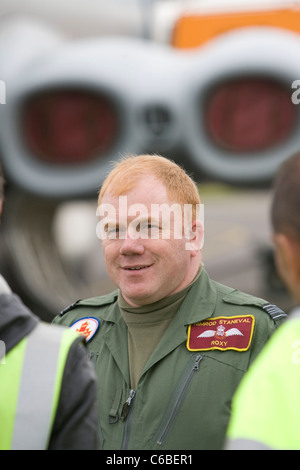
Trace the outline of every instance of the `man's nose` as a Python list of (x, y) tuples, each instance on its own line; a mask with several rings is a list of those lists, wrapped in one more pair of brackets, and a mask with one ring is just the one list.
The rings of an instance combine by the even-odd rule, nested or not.
[(143, 240), (139, 237), (132, 237), (127, 232), (126, 237), (127, 238), (122, 239), (120, 250), (120, 254), (123, 255), (143, 254), (144, 252), (144, 247)]

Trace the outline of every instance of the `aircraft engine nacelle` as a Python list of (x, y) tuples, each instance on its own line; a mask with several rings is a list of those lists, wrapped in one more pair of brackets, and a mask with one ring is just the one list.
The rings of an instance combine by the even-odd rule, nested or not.
[(36, 58), (49, 52), (49, 51), (59, 47), (65, 42), (64, 36), (48, 24), (32, 18), (23, 16), (6, 19), (1, 18), (0, 23), (0, 79), (9, 85), (11, 80), (15, 76), (23, 72), (25, 67)]
[(7, 104), (2, 109), (0, 135), (3, 163), (7, 177), (17, 185), (34, 194), (53, 198), (68, 198), (95, 195), (111, 167), (111, 162), (119, 159), (122, 154), (158, 151), (170, 151), (183, 139), (178, 122), (173, 117), (177, 112), (172, 110), (177, 105), (174, 97), (178, 96), (180, 84), (169, 78), (166, 69), (173, 75), (180, 73), (179, 58), (175, 51), (140, 40), (119, 38), (100, 38), (71, 42), (45, 54), (27, 65), (18, 76), (11, 79), (7, 88)]
[[(231, 183), (256, 185), (271, 181), (279, 165), (292, 154), (300, 150), (300, 109), (292, 101), (292, 84), (300, 75), (300, 39), (297, 34), (277, 29), (256, 27), (241, 29), (220, 36), (201, 48), (191, 53), (191, 64), (185, 85), (185, 95), (182, 99), (182, 112), (188, 117), (185, 122), (185, 147), (196, 170), (215, 179)], [(200, 57), (197, 65), (197, 53)]]
[(111, 167), (111, 163), (127, 153), (159, 153), (184, 163), (188, 169), (194, 168), (196, 174), (231, 183), (255, 185), (270, 181), (281, 162), (300, 149), (300, 121), (299, 108), (292, 101), (292, 83), (300, 77), (300, 39), (297, 34), (277, 29), (253, 27), (237, 30), (218, 37), (199, 49), (182, 51), (136, 39), (122, 38), (98, 38), (66, 42), (28, 62), (7, 83), (6, 105), (1, 107), (0, 145), (5, 174), (14, 184), (36, 195), (62, 199), (95, 195)]

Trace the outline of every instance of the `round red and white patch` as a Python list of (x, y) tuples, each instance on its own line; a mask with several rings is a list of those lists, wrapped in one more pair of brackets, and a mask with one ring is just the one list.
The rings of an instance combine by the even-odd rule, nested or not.
[(86, 342), (90, 341), (97, 331), (99, 327), (100, 323), (98, 319), (93, 317), (86, 317), (81, 319), (80, 319), (73, 323), (70, 327), (72, 329), (85, 337)]

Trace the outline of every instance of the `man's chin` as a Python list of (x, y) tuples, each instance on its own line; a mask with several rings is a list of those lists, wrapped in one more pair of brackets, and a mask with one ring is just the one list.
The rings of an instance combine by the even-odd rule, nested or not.
[(154, 294), (149, 292), (149, 291), (130, 292), (126, 291), (126, 292), (122, 291), (123, 298), (125, 299), (128, 304), (134, 307), (138, 307), (148, 305), (155, 302), (158, 299), (155, 299), (155, 295)]

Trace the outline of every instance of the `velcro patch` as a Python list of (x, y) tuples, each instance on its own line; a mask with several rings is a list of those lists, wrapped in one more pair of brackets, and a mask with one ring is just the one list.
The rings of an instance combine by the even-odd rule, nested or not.
[(85, 337), (86, 342), (90, 341), (91, 339), (95, 334), (99, 327), (100, 322), (97, 318), (91, 317), (87, 317), (80, 319), (70, 325), (70, 328), (77, 332)]
[(224, 351), (228, 350), (247, 351), (251, 343), (254, 328), (255, 318), (251, 315), (246, 315), (244, 316), (220, 317), (206, 319), (206, 320), (189, 326), (188, 330), (187, 349), (191, 351), (219, 350)]

